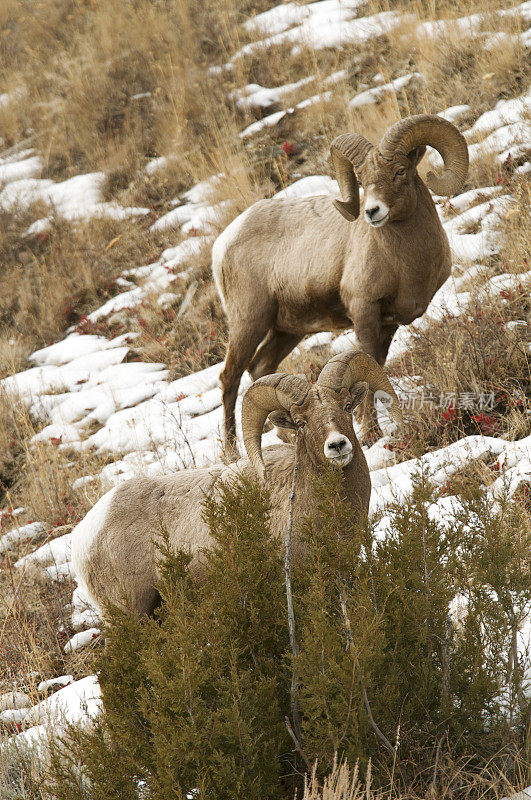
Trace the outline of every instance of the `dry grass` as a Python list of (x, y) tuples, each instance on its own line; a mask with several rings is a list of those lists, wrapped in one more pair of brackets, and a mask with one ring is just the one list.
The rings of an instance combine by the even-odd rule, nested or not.
[[(531, 261), (531, 186), (526, 179), (516, 182), (513, 188), (513, 195), (516, 205), (506, 217), (503, 228), (503, 246), (500, 254), (503, 271), (518, 273), (530, 270)], [(509, 173), (507, 180), (511, 177)]]
[[(419, 383), (435, 396), (437, 405), (442, 394), (446, 398), (445, 405), (452, 405), (451, 396), (458, 397), (453, 408), (412, 409), (408, 433), (401, 445), (406, 456), (420, 455), (428, 447), (439, 447), (465, 435), (480, 433), (503, 436), (510, 439), (522, 438), (530, 433), (529, 406), (531, 391), (529, 343), (531, 339), (531, 306), (528, 293), (522, 288), (485, 294), (481, 287), (489, 273), (480, 274), (464, 288), (473, 293), (469, 313), (454, 318), (448, 317), (418, 335), (410, 352), (393, 365), (395, 373), (419, 376)], [(528, 271), (531, 247), (531, 218), (528, 183), (524, 180), (512, 181), (508, 174), (505, 190), (513, 194), (515, 203), (502, 225), (503, 245), (499, 256), (492, 259), (490, 274), (512, 273), (516, 274)], [(478, 398), (482, 394), (494, 398), (492, 406), (482, 410), (477, 407), (459, 409), (459, 396), (470, 391)], [(516, 328), (507, 324), (520, 321)]]
[(77, 323), (82, 315), (98, 306), (117, 291), (115, 281), (125, 267), (133, 268), (154, 260), (167, 245), (175, 243), (171, 237), (159, 236), (147, 237), (145, 231), (146, 222), (119, 222), (103, 219), (94, 219), (81, 225), (56, 220), (48, 232), (32, 237), (24, 236), (28, 220), (27, 214), (2, 214), (5, 224), (0, 235), (0, 257), (2, 265), (2, 296), (0, 300), (0, 373), (1, 377), (19, 370), (30, 352), (51, 342), (71, 324)]
[[(303, 800), (360, 800), (364, 796), (368, 800), (374, 796), (371, 789), (370, 767), (367, 773), (364, 787), (360, 781), (358, 764), (356, 764), (352, 773), (346, 761), (335, 763), (332, 772), (326, 776), (321, 786), (316, 774), (317, 764), (304, 787)], [(374, 793), (375, 799), (380, 793)]]
[[(1, 213), (0, 378), (26, 367), (29, 353), (53, 340), (112, 295), (120, 272), (156, 260), (164, 248), (180, 242), (180, 230), (156, 235), (146, 232), (149, 224), (172, 208), (172, 200), (197, 181), (223, 172), (210, 200), (232, 202), (218, 229), (257, 199), (271, 194), (303, 175), (327, 172), (327, 143), (342, 130), (358, 130), (375, 143), (398, 117), (467, 102), (472, 110), (458, 124), (463, 129), (500, 99), (524, 92), (528, 77), (525, 55), (515, 39), (487, 50), (474, 39), (451, 34), (438, 42), (417, 36), (407, 21), (396, 35), (379, 37), (368, 46), (316, 52), (303, 46), (295, 56), (287, 46), (275, 47), (238, 61), (233, 72), (207, 76), (205, 66), (226, 61), (247, 40), (236, 23), (275, 4), (272, 0), (244, 0), (105, 3), (100, 0), (4, 0), (0, 7), (0, 91), (22, 90), (15, 102), (0, 108), (3, 147), (33, 146), (45, 159), (45, 175), (58, 181), (82, 172), (102, 170), (107, 174), (105, 199), (152, 208), (151, 217), (129, 222), (97, 220), (77, 225), (56, 221), (46, 236), (29, 238), (22, 234), (44, 208)], [(524, 405), (510, 405), (519, 392), (529, 397), (529, 357), (523, 342), (505, 327), (506, 321), (530, 318), (529, 298), (518, 292), (509, 297), (477, 302), (469, 318), (444, 321), (419, 338), (400, 371), (421, 376), (422, 384), (444, 392), (474, 391), (494, 386), (497, 396), (492, 422), (457, 411), (441, 424), (441, 414), (416, 414), (399, 457), (410, 457), (469, 433), (497, 431), (513, 438), (530, 432)], [(102, 492), (99, 481), (74, 492), (74, 479), (101, 471), (105, 458), (28, 442), (39, 427), (20, 403), (4, 397), (0, 399), (0, 473), (3, 506), (25, 506), (25, 518), (43, 520), (52, 538), (83, 515)], [(22, 574), (11, 565), (32, 547), (26, 543), (4, 557), (0, 571), (0, 687), (22, 686), (34, 694), (37, 678), (68, 672), (78, 676), (91, 672), (91, 652), (65, 656), (62, 650), (69, 632), (64, 609), (72, 586), (47, 584), (32, 572)], [(131, 356), (167, 364), (173, 378), (212, 364), (223, 356), (226, 334), (225, 321), (211, 279), (207, 247), (192, 261), (190, 275), (172, 289), (180, 298), (165, 311), (150, 297), (138, 310), (89, 330), (109, 337), (126, 329), (140, 332)], [(283, 109), (327, 88), (322, 81), (339, 68), (347, 70), (347, 78), (335, 86), (331, 99), (287, 116), (282, 123), (243, 143), (237, 134), (259, 115), (239, 112), (227, 98), (228, 91), (252, 82), (274, 87), (314, 74), (315, 83), (283, 99)], [(517, 212), (504, 220), (504, 246), (490, 266), (497, 272), (521, 272), (530, 268), (530, 187), (488, 156), (475, 162), (466, 188), (500, 182), (515, 196)], [(401, 8), (422, 19), (454, 17), (485, 10), (483, 0), (369, 0), (371, 12)], [(424, 90), (402, 92), (373, 107), (352, 111), (347, 101), (369, 85), (378, 71), (386, 81), (417, 69), (428, 79)], [(445, 764), (440, 796), (479, 796), (487, 785), (468, 791), (462, 768)], [(316, 785), (307, 791), (306, 800), (348, 800), (350, 779), (343, 766), (325, 791)], [(282, 367), (315, 376), (328, 356), (327, 348), (290, 357)], [(167, 166), (149, 176), (143, 169), (148, 158), (169, 155)], [(179, 315), (183, 295), (195, 285), (188, 311)], [(508, 793), (510, 786), (497, 787), (491, 775), (492, 797)], [(517, 33), (516, 22), (505, 21), (496, 27)], [(298, 153), (281, 148), (285, 141), (297, 146)], [(505, 0), (496, 7), (514, 5)]]
[[(224, 103), (215, 82), (206, 79), (202, 67), (231, 51), (239, 20), (250, 10), (246, 2), (204, 0), (198, 9), (181, 0), (170, 3), (135, 2), (133, 14), (129, 5), (97, 2), (78, 3), (66, 0), (36, 3), (17, 0), (4, 3), (0, 20), (1, 84), (9, 90), (22, 85), (25, 93), (0, 113), (7, 145), (30, 138), (45, 156), (48, 174), (57, 178), (95, 169), (118, 170), (130, 178), (148, 157), (171, 152), (182, 158), (181, 174), (198, 136), (207, 138), (215, 127), (217, 106)], [(267, 2), (252, 3), (253, 11), (269, 7)]]
[(2, 592), (2, 602), (0, 606), (0, 639), (3, 657), (0, 678), (0, 688), (5, 691), (15, 685), (27, 693), (37, 702), (41, 699), (36, 690), (39, 682), (51, 675), (68, 674), (71, 669), (77, 674), (82, 673), (77, 664), (82, 665), (86, 660), (85, 656), (64, 657), (63, 648), (71, 634), (65, 607), (71, 598), (72, 582), (68, 581), (59, 584), (44, 582), (37, 570), (28, 569), (22, 574), (8, 562), (0, 572), (0, 584)]
[[(453, 19), (477, 12), (485, 12), (485, 4), (480, 0), (368, 0), (370, 9), (374, 13), (382, 11), (402, 9), (417, 14), (420, 18), (447, 19)], [(513, 0), (497, 0), (495, 8), (504, 8), (514, 6)]]
[[(405, 439), (398, 445), (408, 457), (420, 455), (431, 447), (439, 447), (470, 434), (503, 435), (510, 439), (520, 438), (528, 434), (527, 399), (531, 393), (529, 356), (527, 346), (530, 333), (528, 329), (513, 331), (506, 327), (508, 321), (526, 319), (530, 309), (528, 296), (521, 292), (504, 292), (507, 297), (494, 296), (487, 300), (481, 294), (471, 304), (469, 314), (454, 318), (445, 318), (440, 323), (431, 325), (427, 332), (418, 334), (411, 349), (398, 368), (402, 373), (417, 375), (425, 400), (420, 389), (408, 413), (409, 421)], [(465, 397), (469, 392), (473, 395), (470, 405)]]
[[(471, 771), (466, 761), (454, 761), (450, 751), (438, 764), (427, 793), (419, 796), (425, 800), (426, 796), (430, 799), (439, 798), (443, 800), (458, 797), (468, 800), (487, 796), (493, 800), (512, 795), (518, 790), (518, 786), (526, 784), (526, 765), (517, 759), (511, 764), (512, 782), (503, 774), (495, 763), (487, 764), (480, 773)], [(336, 762), (331, 772), (321, 783), (317, 776), (317, 764), (306, 781), (302, 800), (380, 800), (384, 797), (402, 799), (406, 797), (417, 800), (418, 796), (414, 791), (403, 793), (398, 784), (391, 775), (389, 787), (375, 789), (372, 785), (370, 763), (364, 777), (360, 776), (359, 766), (357, 762), (352, 769), (346, 761), (340, 763)], [(509, 756), (509, 760), (513, 761), (513, 756)]]
[[(82, 6), (66, 2), (26, 3), (18, 1), (4, 4), (0, 42), (3, 59), (0, 82), (7, 90), (23, 84), (26, 93), (0, 112), (6, 145), (30, 138), (46, 157), (48, 175), (64, 177), (83, 171), (104, 169), (112, 176), (113, 196), (138, 182), (136, 175), (146, 158), (170, 152), (174, 157), (173, 176), (178, 176), (169, 191), (211, 174), (216, 161), (218, 138), (234, 147), (236, 129), (243, 119), (226, 100), (227, 88), (253, 81), (272, 86), (315, 74), (317, 92), (322, 78), (339, 68), (348, 68), (348, 90), (352, 94), (378, 71), (388, 80), (415, 67), (426, 74), (430, 87), (422, 103), (437, 111), (451, 96), (453, 102), (468, 102), (473, 91), (474, 105), (489, 104), (493, 94), (511, 94), (523, 85), (525, 60), (521, 48), (501, 45), (491, 51), (477, 47), (475, 40), (449, 36), (439, 42), (415, 37), (412, 24), (406, 24), (400, 35), (382, 36), (365, 49), (347, 47), (342, 51), (318, 51), (304, 48), (295, 56), (287, 46), (275, 47), (238, 61), (234, 71), (218, 77), (205, 75), (204, 64), (225, 59), (244, 42), (235, 23), (248, 11), (259, 12), (273, 3), (205, 2), (192, 11), (183, 0), (170, 4), (137, 3), (133, 15), (121, 4), (88, 3)], [(455, 16), (473, 11), (476, 4), (468, 2), (409, 3), (407, 8), (421, 19), (431, 16)], [(331, 122), (324, 129), (332, 135), (340, 124), (364, 123), (364, 118), (339, 118), (326, 107), (320, 115)], [(372, 3), (374, 12), (388, 7), (386, 3)], [(504, 27), (514, 28), (516, 23), (504, 20)], [(298, 97), (286, 98), (286, 106)], [(316, 117), (313, 110), (302, 115)]]
[(449, 105), (468, 104), (472, 106), (475, 115), (492, 108), (492, 97), (503, 98), (511, 97), (526, 91), (526, 69), (527, 59), (526, 52), (517, 40), (511, 44), (503, 43), (489, 49), (478, 46), (477, 37), (467, 37), (434, 39), (415, 37), (416, 63), (419, 69), (426, 77), (430, 86), (428, 111), (437, 111)]
[[(189, 288), (190, 296), (186, 294), (178, 300), (176, 304), (161, 310), (157, 303), (143, 302), (135, 323), (141, 335), (134, 343), (134, 351), (141, 359), (165, 364), (170, 371), (170, 379), (174, 379), (205, 368), (221, 361), (224, 357), (227, 338), (226, 324), (217, 293), (212, 281), (194, 281)], [(181, 304), (191, 296), (192, 308), (186, 313), (180, 314)]]
[[(40, 442), (32, 443), (31, 439), (41, 427), (38, 421), (32, 418), (23, 402), (12, 395), (3, 394), (0, 404), (0, 428), (4, 452), (0, 475), (0, 503), (5, 509), (22, 507), (26, 510), (22, 521), (37, 520), (44, 522), (49, 530), (78, 522), (94, 503), (101, 491), (100, 483), (80, 491), (72, 489), (72, 484), (77, 478), (90, 474), (97, 474), (111, 460), (108, 456), (67, 447), (58, 441), (51, 445)], [(16, 553), (20, 556), (29, 550), (27, 545)]]
[(102, 488), (98, 480), (79, 491), (72, 490), (72, 483), (80, 476), (100, 472), (107, 461), (104, 457), (46, 445), (31, 446), (29, 441), (38, 430), (21, 402), (13, 403), (11, 398), (3, 397), (0, 406), (0, 431), (2, 436), (1, 497), (0, 535), (15, 525), (8, 510), (23, 507), (25, 512), (15, 519), (18, 526), (38, 519), (46, 525), (45, 531), (31, 541), (17, 544), (0, 558), (0, 650), (2, 657), (0, 668), (0, 692), (16, 685), (27, 691), (37, 700), (36, 685), (43, 678), (63, 673), (86, 674), (91, 651), (64, 656), (63, 647), (72, 633), (66, 608), (71, 598), (73, 586), (70, 580), (59, 583), (51, 583), (39, 569), (30, 564), (25, 567), (14, 568), (15, 561), (30, 552), (36, 547), (68, 532), (85, 514), (101, 494)]

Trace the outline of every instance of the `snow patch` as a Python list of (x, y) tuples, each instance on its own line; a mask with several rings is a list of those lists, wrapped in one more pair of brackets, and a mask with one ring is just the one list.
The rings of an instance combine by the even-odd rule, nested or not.
[(31, 540), (46, 530), (46, 525), (41, 522), (33, 522), (22, 526), (13, 528), (2, 536), (0, 539), (0, 554), (4, 553), (21, 543)]
[[(12, 181), (0, 193), (0, 207), (8, 211), (23, 208), (28, 208), (33, 204), (40, 202), (51, 207), (56, 216), (69, 221), (87, 220), (95, 216), (105, 216), (115, 219), (124, 219), (128, 217), (149, 214), (149, 208), (124, 208), (113, 202), (103, 202), (102, 193), (106, 178), (105, 173), (97, 172), (72, 177), (62, 182), (28, 177)], [(38, 220), (28, 230), (29, 235), (43, 231), (51, 221), (51, 216), (43, 220)]]
[(426, 85), (426, 79), (422, 73), (415, 72), (410, 74), (399, 77), (388, 83), (380, 85), (357, 94), (349, 103), (350, 108), (360, 108), (378, 103), (388, 97), (394, 96), (405, 89), (419, 89)]
[(97, 639), (98, 639), (101, 634), (100, 629), (94, 627), (74, 634), (64, 647), (64, 653), (70, 653), (83, 648), (90, 644)]

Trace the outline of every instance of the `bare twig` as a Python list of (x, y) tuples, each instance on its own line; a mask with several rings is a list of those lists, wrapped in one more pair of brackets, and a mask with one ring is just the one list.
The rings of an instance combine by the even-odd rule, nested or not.
[[(442, 671), (441, 684), (441, 707), (444, 718), (447, 722), (450, 714), (450, 667), (451, 651), (453, 627), (451, 617), (447, 614), (446, 621), (446, 630), (445, 637), (441, 644)], [(429, 789), (429, 795), (434, 797), (437, 793), (437, 781), (438, 769), (443, 741), (448, 735), (448, 724), (439, 739), (437, 744), (432, 778)]]
[[(176, 427), (182, 438), (184, 444), (187, 448), (190, 454), (192, 461), (192, 467), (195, 468), (196, 464), (195, 457), (192, 446), (184, 429), (184, 425), (180, 408), (179, 407), (178, 415), (174, 412), (169, 410), (169, 405), (164, 402), (164, 406), (169, 412), (169, 416), (174, 420)], [(181, 456), (181, 462), (184, 469), (187, 465)], [(155, 446), (154, 449), (158, 449)]]
[(0, 153), (0, 157), (3, 159), (12, 154), (23, 149), (34, 140), (38, 136), (42, 136), (42, 133), (38, 134), (34, 132), (32, 135), (17, 143), (5, 150)]
[(432, 780), (430, 784), (429, 791), (429, 795), (435, 796), (437, 792), (437, 780), (438, 768), (442, 746), (444, 740), (447, 734), (446, 730), (439, 739), (436, 750), (433, 772)]
[(288, 717), (285, 715), (285, 722), (286, 728), (288, 732), (294, 743), (296, 751), (298, 752), (305, 763), (308, 771), (311, 771), (312, 767), (309, 760), (306, 755), (298, 738), (294, 732), (292, 728)]
[(526, 705), (525, 695), (522, 689), (522, 683), (518, 675), (518, 638), (517, 638), (519, 626), (517, 616), (513, 608), (511, 608), (511, 641), (508, 660), (508, 679), (511, 725), (514, 712), (514, 705), (513, 696), (523, 710)]
[(423, 559), (424, 573), (424, 580), (426, 604), (426, 616), (425, 621), (426, 633), (426, 637), (428, 637), (430, 627), (430, 588), (429, 573), (427, 561), (426, 525), (426, 519), (423, 519), (422, 530)]
[(453, 627), (451, 618), (447, 614), (446, 621), (446, 635), (441, 647), (442, 667), (442, 679), (441, 698), (443, 714), (447, 719), (450, 709), (450, 668), (451, 650)]
[(296, 636), (291, 577), (291, 549), (294, 505), (299, 454), (299, 431), (297, 430), (295, 446), (295, 458), (291, 490), (289, 497), (289, 508), (288, 523), (285, 538), (285, 551), (284, 562), (285, 580), (287, 603), (288, 623), (290, 644), (293, 656), (292, 679), (290, 693), (290, 701), (295, 740), (299, 743), (297, 748), (301, 753), (302, 743), (302, 729), (297, 700), (298, 677), (296, 663), (299, 653), (299, 648)]
[(355, 648), (350, 619), (348, 615), (346, 595), (344, 589), (340, 589), (340, 605), (342, 612), (348, 643), (350, 647), (353, 658), (355, 661), (359, 671), (362, 694), (363, 699), (370, 725), (377, 736), (392, 756), (395, 756), (395, 750), (387, 738), (380, 729), (373, 718), (372, 712), (368, 697), (362, 668), (358, 657), (355, 652)]

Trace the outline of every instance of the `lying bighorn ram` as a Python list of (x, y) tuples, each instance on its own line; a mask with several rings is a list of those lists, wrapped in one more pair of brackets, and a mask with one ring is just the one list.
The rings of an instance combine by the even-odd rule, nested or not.
[[(331, 159), (343, 199), (332, 201), (326, 196), (260, 200), (235, 219), (215, 241), (212, 253), (213, 274), (229, 321), (229, 341), (226, 362), (221, 378), (225, 419), (225, 443), (229, 452), (235, 448), (235, 403), (242, 372), (247, 368), (254, 379), (271, 372), (307, 333), (354, 327), (361, 349), (383, 365), (393, 336), (399, 324), (409, 324), (423, 313), (432, 297), (451, 272), (449, 244), (428, 189), (416, 171), (428, 145), (439, 151), (445, 164), (440, 177), (428, 172), (427, 185), (438, 195), (451, 195), (460, 191), (468, 171), (468, 152), (465, 139), (452, 124), (437, 116), (419, 115), (401, 120), (389, 128), (376, 148), (359, 134), (343, 134), (331, 143)], [(371, 396), (365, 401), (362, 416), (362, 442), (368, 438), (375, 417)], [(360, 218), (359, 183), (365, 188), (364, 213)]]
[[(359, 514), (367, 517), (371, 486), (367, 463), (353, 430), (352, 411), (369, 390), (385, 392), (391, 399), (389, 411), (395, 421), (401, 422), (401, 412), (396, 395), (381, 368), (372, 358), (360, 352), (351, 351), (332, 358), (321, 372), (316, 384), (311, 385), (304, 377), (280, 373), (263, 377), (248, 388), (244, 398), (242, 412), (243, 438), (248, 457), (228, 467), (222, 465), (179, 472), (168, 476), (132, 479), (110, 491), (100, 499), (72, 532), (72, 560), (78, 582), (86, 594), (103, 610), (107, 601), (124, 606), (137, 613), (150, 612), (157, 602), (157, 551), (154, 540), (162, 522), (167, 529), (172, 546), (177, 549), (189, 549), (193, 557), (191, 568), (197, 572), (201, 559), (201, 550), (211, 544), (210, 533), (202, 518), (202, 503), (205, 493), (212, 494), (218, 482), (237, 473), (254, 472), (270, 488), (272, 504), (272, 530), (278, 537), (284, 537), (289, 511), (289, 500), (295, 460), (295, 446), (299, 448), (297, 478), (294, 508), (293, 553), (301, 552), (297, 536), (298, 524), (313, 511), (312, 478), (323, 464), (332, 463), (343, 469), (342, 492)], [(265, 420), (270, 413), (276, 423), (300, 430), (299, 444), (279, 444), (261, 450), (261, 437)]]

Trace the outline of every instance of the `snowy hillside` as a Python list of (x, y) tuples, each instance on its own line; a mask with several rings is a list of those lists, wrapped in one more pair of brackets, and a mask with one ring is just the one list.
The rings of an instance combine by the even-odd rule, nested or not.
[[(58, 224), (82, 225), (105, 218), (115, 224), (142, 225), (144, 238), (165, 234), (168, 245), (148, 263), (133, 267), (125, 260), (109, 294), (49, 344), (32, 351), (24, 365), (0, 381), (2, 400), (32, 421), (24, 448), (59, 459), (70, 497), (79, 496), (85, 509), (109, 488), (137, 474), (156, 475), (219, 461), (222, 421), (220, 363), (175, 378), (168, 364), (144, 356), (140, 317), (147, 305), (156, 315), (170, 309), (175, 320), (185, 319), (200, 297), (195, 261), (208, 252), (217, 234), (242, 208), (241, 196), (223, 195), (228, 184), (238, 181), (236, 166), (197, 181), (173, 197), (156, 220), (148, 204), (108, 198), (105, 172), (95, 171), (51, 178), (38, 140), (0, 151), (0, 210), (23, 217), (22, 242), (45, 241)], [(456, 18), (420, 18), (415, 11), (377, 11), (361, 0), (321, 0), (306, 4), (286, 2), (243, 21), (238, 29), (242, 44), (209, 68), (209, 80), (216, 81), (239, 125), (234, 135), (253, 157), (274, 146), (281, 150), (286, 130), (307, 130), (311, 119), (334, 112), (334, 104), (345, 103), (351, 120), (389, 108), (400, 116), (403, 98), (428, 98), (431, 79), (413, 63), (400, 74), (354, 67), (354, 56), (379, 43), (382, 36), (421, 39), (425, 48), (474, 39), (484, 52), (513, 47), (528, 61), (531, 44), (531, 2), (500, 8), (491, 14), (473, 13)], [(522, 200), (530, 171), (531, 93), (522, 83), (518, 93), (493, 92), (477, 111), (476, 99), (427, 109), (458, 125), (469, 143), (472, 183), (457, 198), (434, 197), (453, 252), (453, 274), (436, 294), (422, 318), (398, 330), (389, 352), (390, 377), (406, 409), (409, 395), (423, 391), (417, 374), (407, 372), (407, 356), (420, 335), (429, 336), (442, 321), (468, 319), (482, 303), (498, 308), (508, 335), (531, 357), (528, 319), (505, 319), (503, 313), (516, 297), (530, 298), (531, 275), (530, 263), (509, 264), (504, 254), (507, 223), (522, 213)], [(448, 526), (463, 505), (455, 493), (438, 491), (474, 459), (484, 464), (483, 483), (495, 514), (503, 499), (518, 497), (531, 486), (531, 427), (512, 437), (495, 429), (456, 436), (457, 441), (404, 460), (393, 444), (393, 427), (381, 408), (380, 420), (386, 435), (365, 451), (372, 478), (371, 513), (381, 512), (375, 535), (385, 537), (390, 502), (406, 502), (412, 491), (412, 475), (428, 473), (437, 493), (427, 513)], [(29, 511), (15, 486), (5, 494), (0, 541), (0, 567), (16, 585), (22, 579), (61, 586), (62, 646), (66, 659), (98, 642), (101, 621), (76, 590), (72, 601), (65, 595), (76, 584), (69, 556), (74, 517), (66, 531)], [(100, 692), (95, 676), (41, 674), (39, 687), (15, 669), (12, 684), (7, 670), (0, 698), (0, 723), (6, 733), (34, 743), (60, 720), (77, 721), (97, 713)], [(322, 169), (313, 172), (286, 139), (281, 157), (283, 181), (270, 183), (269, 196), (339, 195), (337, 185)], [(260, 62), (276, 46), (295, 60), (311, 49), (320, 68), (279, 85), (263, 86), (241, 65)], [(306, 338), (292, 357), (301, 361), (341, 352), (355, 345), (355, 335), (348, 331), (340, 335), (324, 332)], [(531, 687), (531, 612), (518, 623), (518, 657)], [(137, 167), (132, 181), (153, 181), (173, 166), (169, 150)], [(24, 87), (14, 86), (0, 98), (4, 109), (17, 104)], [(489, 397), (474, 399), (477, 414), (489, 412)], [(326, 142), (308, 137), (304, 147), (325, 150)], [(265, 445), (278, 441), (273, 430), (263, 436)], [(465, 400), (458, 395), (442, 409), (454, 408)], [(246, 375), (240, 388), (240, 397), (251, 381)], [(428, 157), (437, 168), (437, 156), (431, 151)], [(22, 506), (13, 509), (11, 493)], [(48, 457), (39, 456), (43, 470)]]

